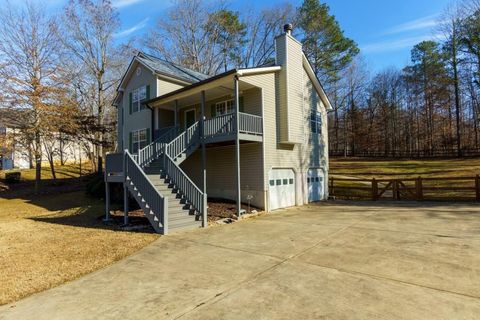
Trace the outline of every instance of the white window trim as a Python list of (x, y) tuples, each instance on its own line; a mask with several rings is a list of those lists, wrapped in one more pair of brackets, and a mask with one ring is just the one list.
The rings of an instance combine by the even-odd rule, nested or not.
[[(316, 134), (321, 135), (322, 133), (322, 129), (323, 123), (322, 114), (320, 111), (316, 110), (311, 110), (310, 115), (309, 124), (310, 122), (310, 134)], [(315, 131), (313, 125), (312, 127), (312, 122), (315, 122), (315, 129), (316, 129)], [(313, 121), (312, 117), (314, 113), (315, 114), (315, 118)]]
[[(139, 150), (143, 149), (141, 147), (141, 143), (144, 142), (145, 142), (145, 146), (148, 142), (148, 128), (144, 128), (140, 129), (131, 131), (132, 133), (132, 153), (136, 154)], [(141, 131), (145, 131), (145, 140), (140, 140), (140, 133)], [(135, 143), (138, 143), (138, 149), (135, 153), (134, 149), (135, 149), (134, 147)], [(138, 141), (135, 141), (135, 133), (137, 133), (139, 138)]]
[[(235, 112), (235, 104), (233, 99), (227, 99), (229, 100), (220, 101), (216, 103), (215, 104), (215, 117), (233, 113)], [(223, 107), (223, 112), (219, 112), (218, 109), (218, 107)], [(228, 103), (231, 102), (231, 109), (229, 112)]]
[[(132, 90), (132, 113), (138, 112), (143, 110), (147, 107), (144, 106), (140, 103), (146, 99), (147, 89), (146, 90), (147, 85), (144, 85)], [(143, 91), (145, 96), (144, 97), (143, 99), (139, 99), (139, 95), (141, 90)], [(135, 95), (137, 96), (137, 100), (135, 100)]]

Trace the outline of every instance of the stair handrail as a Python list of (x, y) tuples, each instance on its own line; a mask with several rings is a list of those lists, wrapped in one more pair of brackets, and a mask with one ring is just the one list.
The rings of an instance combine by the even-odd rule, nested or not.
[(175, 159), (193, 145), (199, 143), (200, 139), (200, 128), (198, 120), (186, 130), (179, 135), (173, 140), (166, 144), (166, 151), (169, 156), (173, 159)]
[(167, 176), (175, 187), (181, 191), (181, 192), (189, 202), (194, 209), (201, 215), (203, 216), (206, 206), (206, 194), (199, 189), (195, 184), (181, 168), (175, 162), (168, 154), (164, 154), (164, 166)]
[(178, 130), (178, 126), (173, 126), (162, 129), (164, 133), (147, 146), (138, 151), (138, 155), (137, 160), (141, 168), (143, 168), (149, 164), (160, 156), (163, 150), (163, 145), (172, 141), (176, 137)]
[(191, 205), (202, 217), (204, 225), (206, 224), (206, 204), (207, 206), (206, 194), (197, 186), (195, 184), (174, 160), (176, 158), (193, 146), (200, 143), (200, 126), (198, 121), (169, 143), (164, 145), (164, 151), (163, 156), (164, 160), (163, 165), (166, 175), (174, 186), (181, 192), (190, 203)]
[[(124, 170), (125, 182), (131, 181), (133, 185), (149, 207), (152, 212), (158, 217), (158, 226), (164, 235), (168, 233), (168, 198), (162, 195), (152, 183), (143, 170), (128, 150), (124, 150)], [(154, 225), (154, 229), (158, 230), (157, 226)], [(147, 216), (150, 220), (149, 215)]]

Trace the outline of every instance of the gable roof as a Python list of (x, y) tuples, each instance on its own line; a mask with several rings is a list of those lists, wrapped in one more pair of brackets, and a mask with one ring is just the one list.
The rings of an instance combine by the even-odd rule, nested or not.
[(329, 99), (320, 81), (316, 75), (314, 71), (310, 62), (306, 56), (302, 51), (302, 54), (303, 66), (306, 72), (313, 84), (316, 90), (323, 102), (327, 111), (329, 111), (333, 110), (333, 108)]
[(134, 71), (134, 65), (140, 64), (144, 66), (157, 76), (161, 76), (178, 81), (185, 85), (189, 85), (210, 78), (209, 76), (178, 65), (142, 52), (138, 52), (136, 56), (132, 59), (117, 88), (117, 93), (113, 101), (112, 105), (117, 106), (119, 101), (122, 96), (122, 93), (125, 86), (125, 82)]
[(167, 61), (142, 52), (139, 52), (136, 57), (136, 59), (157, 74), (175, 78), (191, 83), (193, 83), (204, 80), (210, 77), (210, 76), (192, 70)]

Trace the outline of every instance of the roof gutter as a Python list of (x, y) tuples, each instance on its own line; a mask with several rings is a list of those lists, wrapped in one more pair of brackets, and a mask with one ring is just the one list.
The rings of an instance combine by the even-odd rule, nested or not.
[(185, 87), (146, 101), (145, 104), (150, 107), (156, 102), (170, 98), (196, 88), (210, 83), (223, 78), (230, 76), (237, 76), (241, 77), (264, 73), (268, 73), (275, 72), (281, 70), (281, 66), (275, 66), (273, 67), (250, 68), (248, 69), (233, 69), (204, 80), (197, 82)]

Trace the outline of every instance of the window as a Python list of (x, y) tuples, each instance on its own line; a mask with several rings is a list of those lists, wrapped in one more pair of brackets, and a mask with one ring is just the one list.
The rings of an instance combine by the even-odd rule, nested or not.
[(277, 179), (276, 181), (276, 185), (278, 186), (281, 185), (281, 179)]
[(142, 130), (133, 131), (132, 134), (132, 153), (136, 154), (140, 150), (148, 145), (148, 138), (147, 129), (140, 129)]
[(274, 186), (275, 185), (275, 181), (274, 180), (270, 180), (270, 182), (269, 180), (270, 186)]
[(315, 134), (321, 134), (322, 132), (322, 117), (321, 113), (315, 110), (312, 110), (311, 114), (310, 121), (311, 132)]
[(294, 179), (289, 179), (289, 184), (292, 185), (294, 184)]
[(288, 179), (283, 179), (283, 185), (288, 185)]
[(228, 101), (224, 101), (216, 103), (215, 108), (216, 117), (217, 116), (233, 113), (235, 109), (234, 104), (234, 100), (226, 100)]
[(146, 98), (147, 100), (147, 86), (143, 86), (141, 87), (136, 89), (132, 91), (132, 113), (137, 112), (146, 108), (146, 106), (141, 104)]

